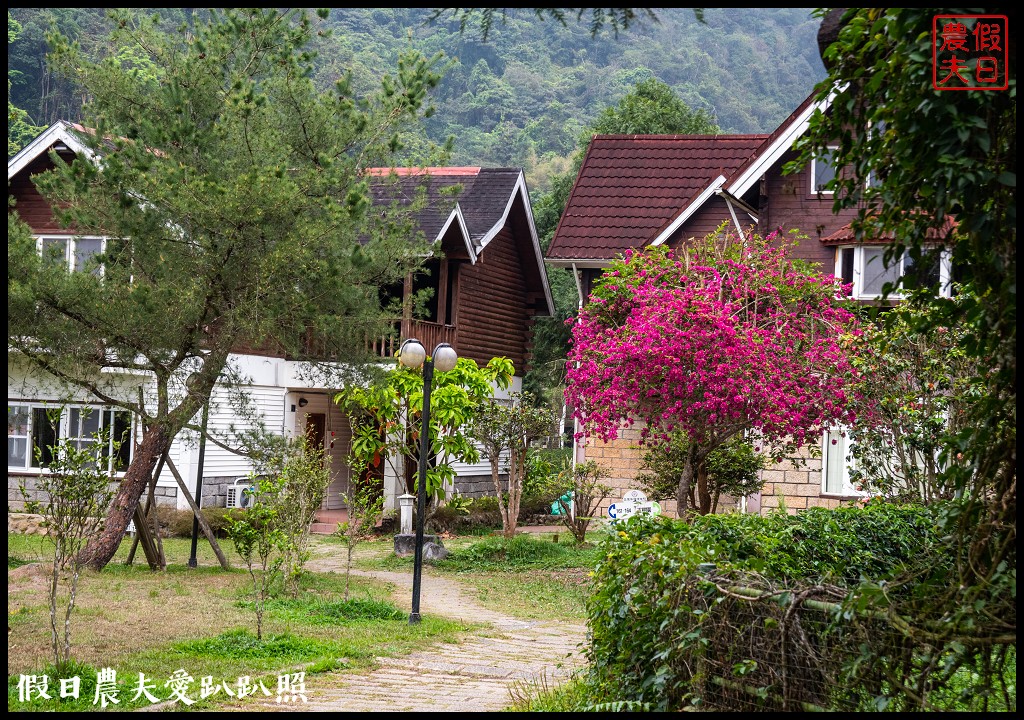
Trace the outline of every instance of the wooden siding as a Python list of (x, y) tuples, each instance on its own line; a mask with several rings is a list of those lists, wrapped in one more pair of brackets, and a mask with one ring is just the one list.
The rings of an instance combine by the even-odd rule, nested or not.
[[(210, 434), (222, 438), (233, 436), (231, 428), (238, 432), (252, 428), (251, 423), (234, 412), (230, 399), (231, 391), (219, 385), (211, 397), (208, 425)], [(207, 442), (205, 451), (203, 467), (203, 477), (244, 476), (253, 469), (252, 463), (248, 458), (229, 451), (212, 442)], [(246, 390), (251, 403), (268, 428), (278, 432), (282, 427), (284, 420), (284, 389), (264, 386), (251, 386)]]
[(821, 238), (826, 237), (851, 221), (856, 215), (856, 209), (845, 210), (838, 214), (833, 214), (833, 195), (811, 193), (810, 166), (806, 167), (797, 174), (782, 176), (781, 168), (796, 157), (791, 150), (765, 175), (758, 230), (763, 236), (779, 228), (787, 235), (793, 228), (808, 236), (800, 241), (794, 253), (794, 257), (818, 264), (824, 272), (831, 274), (834, 270), (835, 254), (834, 248), (822, 245)]
[(458, 320), (458, 339), (457, 352), (484, 365), (494, 356), (507, 356), (514, 364), (517, 374), (523, 374), (526, 365), (529, 321), (532, 314), (527, 301), (522, 263), (531, 262), (534, 258), (521, 258), (507, 226), (489, 242), (474, 265), (465, 264), (460, 266), (458, 301), (456, 316)]
[[(727, 231), (736, 232), (727, 204), (723, 198), (717, 196), (707, 200), (672, 236), (667, 243), (674, 248), (678, 248), (681, 242), (696, 238), (702, 238), (715, 232), (722, 223), (727, 223)], [(736, 208), (737, 220), (746, 228), (753, 224), (748, 215), (739, 208)]]
[(38, 191), (31, 181), (31, 176), (52, 169), (54, 165), (45, 154), (32, 162), (9, 182), (9, 194), (17, 200), (14, 209), (20, 218), (29, 225), (34, 233), (72, 234), (70, 230), (61, 226), (56, 222), (50, 205)]

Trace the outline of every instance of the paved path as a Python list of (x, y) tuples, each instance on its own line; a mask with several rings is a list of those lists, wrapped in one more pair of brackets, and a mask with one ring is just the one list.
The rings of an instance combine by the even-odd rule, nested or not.
[[(551, 687), (583, 663), (580, 645), (585, 637), (585, 624), (568, 624), (545, 621), (527, 621), (483, 607), (473, 599), (470, 591), (448, 576), (435, 574), (425, 565), (421, 587), (421, 613), (439, 615), (474, 623), (487, 623), (490, 628), (457, 644), (445, 644), (397, 658), (378, 658), (378, 668), (363, 672), (319, 674), (307, 680), (308, 703), (266, 709), (351, 712), (368, 711), (435, 711), (460, 712), (501, 711), (511, 703), (510, 691), (518, 687), (532, 687), (542, 682)], [(395, 585), (394, 602), (408, 611), (411, 604), (411, 572), (351, 571), (355, 574), (374, 577)], [(317, 558), (306, 563), (309, 570), (343, 572), (343, 562), (335, 558)]]

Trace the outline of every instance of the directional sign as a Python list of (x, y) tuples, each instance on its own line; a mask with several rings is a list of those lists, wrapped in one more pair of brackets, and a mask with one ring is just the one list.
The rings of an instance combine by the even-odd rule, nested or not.
[(608, 509), (608, 518), (614, 521), (623, 520), (637, 514), (657, 515), (661, 513), (660, 505), (656, 502), (650, 501), (639, 502), (622, 501), (611, 504)]

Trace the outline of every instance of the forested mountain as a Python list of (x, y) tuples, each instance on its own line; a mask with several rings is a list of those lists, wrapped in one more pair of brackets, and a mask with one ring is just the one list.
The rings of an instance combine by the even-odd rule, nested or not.
[[(445, 76), (435, 94), (436, 114), (426, 122), (421, 139), (440, 143), (450, 136), (454, 138), (453, 164), (526, 167), (531, 190), (547, 191), (552, 176), (565, 172), (581, 138), (603, 110), (617, 103), (641, 81), (653, 77), (668, 85), (691, 108), (708, 112), (723, 132), (771, 132), (825, 75), (815, 40), (819, 22), (808, 9), (704, 9), (702, 23), (691, 8), (656, 8), (657, 23), (644, 17), (617, 33), (605, 26), (593, 37), (586, 15), (579, 22), (570, 10), (563, 25), (550, 18), (541, 19), (528, 9), (510, 9), (503, 19), (500, 13), (486, 41), (472, 23), (461, 32), (459, 22), (448, 14), (430, 23), (430, 8), (333, 8), (326, 23), (332, 32), (320, 40), (318, 78), (326, 85), (351, 70), (356, 91), (376, 85), (383, 74), (396, 71), (398, 52), (413, 48), (429, 56), (444, 53)], [(51, 25), (76, 38), (89, 53), (119, 53), (131, 60), (132, 48), (111, 48), (107, 38), (111, 27), (102, 8), (43, 8), (16, 8), (9, 11), (9, 106), (26, 112), (28, 125), (44, 126), (59, 118), (77, 120), (82, 98), (75, 88), (45, 69), (46, 32)], [(192, 8), (138, 11), (159, 14), (171, 29), (190, 19)]]

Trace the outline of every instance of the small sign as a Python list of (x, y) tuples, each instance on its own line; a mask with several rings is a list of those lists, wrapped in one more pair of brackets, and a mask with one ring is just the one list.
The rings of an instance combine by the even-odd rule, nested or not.
[(643, 491), (636, 489), (632, 489), (625, 492), (622, 497), (623, 501), (638, 503), (648, 502), (648, 498)]
[(622, 501), (610, 505), (608, 509), (608, 518), (614, 521), (624, 520), (634, 515), (642, 514), (651, 515), (658, 515), (662, 512), (660, 506), (657, 502), (651, 501), (636, 502)]

